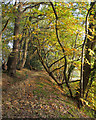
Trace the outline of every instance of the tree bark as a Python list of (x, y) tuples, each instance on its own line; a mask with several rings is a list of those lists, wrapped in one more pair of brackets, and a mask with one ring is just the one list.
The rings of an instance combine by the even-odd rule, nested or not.
[(23, 49), (24, 40), (20, 41), (22, 42), (18, 42), (20, 43), (19, 48), (18, 59), (17, 68), (18, 70), (18, 67), (20, 63), (20, 61), (22, 60), (23, 52), (22, 48)]
[(21, 70), (24, 66), (26, 61), (27, 53), (28, 43), (28, 39), (25, 39), (24, 43), (23, 52), (22, 60), (19, 61), (19, 64), (17, 69)]
[[(90, 50), (94, 50), (95, 45), (96, 41), (94, 35), (93, 35), (91, 30), (90, 32), (90, 29), (93, 30), (93, 26), (95, 26), (95, 22), (94, 24), (90, 19), (89, 24), (88, 35), (94, 37), (93, 41), (92, 39), (91, 41), (88, 37), (87, 40), (87, 42), (85, 48), (86, 48), (85, 52), (85, 56), (83, 70), (83, 95), (87, 87), (89, 81), (91, 70), (91, 60), (92, 56), (90, 54)], [(95, 7), (93, 8), (94, 12), (95, 10), (94, 15), (93, 19), (96, 19), (96, 15)], [(93, 15), (92, 11), (91, 13), (90, 11), (89, 18), (92, 14)], [(91, 4), (91, 5), (95, 3), (94, 2), (92, 3)]]
[(18, 49), (19, 43), (19, 39), (18, 34), (19, 36), (20, 21), (21, 18), (20, 15), (21, 17), (20, 12), (20, 5), (18, 8), (18, 14), (16, 15), (14, 29), (14, 35), (15, 37), (13, 41), (13, 50), (9, 56), (8, 59), (7, 66), (8, 74), (10, 75), (14, 75), (16, 73), (16, 69), (18, 54)]

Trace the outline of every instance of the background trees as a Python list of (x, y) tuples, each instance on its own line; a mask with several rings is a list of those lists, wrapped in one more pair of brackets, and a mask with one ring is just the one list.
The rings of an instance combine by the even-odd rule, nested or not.
[[(95, 6), (95, 1), (89, 5), (86, 3), (51, 3), (53, 2), (46, 3), (42, 2), (38, 3), (29, 3), (25, 2), (21, 3), (20, 2), (13, 4), (10, 2), (8, 3), (2, 3), (3, 17), (3, 27), (2, 31), (3, 33), (2, 37), (3, 45), (3, 57), (7, 58), (11, 50), (12, 51), (8, 59), (7, 66), (8, 64), (8, 73), (13, 76), (16, 72), (16, 68), (20, 70), (25, 66), (30, 69), (39, 65), (40, 67), (36, 67), (42, 69), (41, 64), (42, 64), (44, 68), (62, 90), (64, 90), (66, 85), (69, 91), (68, 95), (75, 98), (76, 90), (79, 88), (79, 97), (84, 97), (84, 95), (87, 97), (90, 86), (94, 84), (95, 76), (95, 71), (96, 67), (95, 62), (95, 44), (96, 40), (95, 31), (96, 33), (95, 22), (96, 17), (95, 14), (96, 13)], [(77, 85), (73, 90), (71, 85)], [(79, 76), (81, 71), (81, 77)], [(84, 94), (80, 96), (80, 93)], [(89, 23), (86, 21), (88, 19)], [(7, 46), (7, 51), (5, 50)], [(12, 50), (10, 47), (11, 44)], [(40, 63), (38, 60), (39, 57)], [(85, 30), (84, 28), (85, 25)], [(84, 39), (85, 36), (85, 41)], [(83, 43), (84, 40), (84, 45)]]

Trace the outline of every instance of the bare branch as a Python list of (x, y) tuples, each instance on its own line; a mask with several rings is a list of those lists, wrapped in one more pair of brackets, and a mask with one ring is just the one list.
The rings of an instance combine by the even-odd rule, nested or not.
[(50, 0), (50, 3), (53, 9), (56, 19), (57, 21), (58, 17), (57, 14), (52, 2)]
[(44, 61), (41, 54), (41, 47), (40, 42), (37, 38), (39, 46), (37, 47), (37, 51), (40, 61), (48, 74), (50, 75), (57, 84), (59, 87), (60, 85), (61, 90), (62, 88), (62, 84), (57, 81), (59, 80), (57, 80), (52, 72), (51, 73), (49, 68), (48, 70), (48, 68), (44, 62)]
[(25, 8), (22, 12), (24, 12), (28, 9), (31, 9), (35, 7), (41, 5), (39, 4), (44, 4), (46, 2), (41, 2), (37, 4), (36, 4), (33, 6), (29, 6)]
[(62, 68), (63, 67), (65, 66), (63, 64), (62, 66), (55, 69), (50, 72), (53, 72)]
[(51, 66), (63, 59), (65, 56), (62, 57), (56, 61), (51, 64), (48, 68), (53, 67)]
[[(67, 82), (69, 83), (76, 82), (80, 82), (80, 80), (73, 80), (71, 81)], [(64, 85), (66, 82), (63, 82)]]
[(10, 19), (10, 18), (6, 21), (6, 24), (5, 24), (3, 29), (2, 30), (3, 33), (6, 28)]
[(65, 51), (62, 44), (61, 43), (59, 39), (58, 31), (57, 24), (58, 17), (55, 9), (52, 2), (50, 2), (51, 5), (55, 15), (56, 19), (56, 27), (55, 25), (56, 31), (56, 35), (58, 42), (60, 45), (64, 54)]
[[(62, 49), (62, 52), (65, 53), (65, 52), (64, 48), (59, 39), (58, 31), (57, 24), (58, 17), (55, 9), (52, 2), (49, 0), (55, 15), (56, 19), (56, 23), (55, 27), (56, 31), (56, 36), (59, 44)], [(67, 65), (67, 59), (65, 54), (64, 59), (65, 59), (65, 63), (64, 67), (65, 65), (64, 70), (64, 77), (62, 82), (65, 80), (67, 86), (69, 90), (71, 97), (73, 97), (72, 92), (68, 83), (68, 80), (66, 75)]]

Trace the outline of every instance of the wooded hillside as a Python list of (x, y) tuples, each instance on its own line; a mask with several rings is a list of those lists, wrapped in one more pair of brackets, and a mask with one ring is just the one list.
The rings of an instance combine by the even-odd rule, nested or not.
[(23, 71), (17, 71), (15, 77), (11, 77), (4, 73), (3, 74), (2, 82), (3, 84), (2, 91), (3, 89), (2, 96), (2, 104), (3, 102), (2, 109), (2, 114), (3, 118), (26, 118), (31, 118), (29, 119), (35, 118), (52, 119), (52, 118), (56, 119), (65, 118), (90, 118), (90, 119), (94, 117), (94, 112), (92, 113), (91, 109), (87, 106), (82, 107), (82, 109), (80, 109), (77, 107), (77, 103), (74, 99), (74, 101), (70, 98), (65, 95), (69, 91), (66, 89), (65, 91), (61, 91), (60, 89), (55, 83), (48, 75), (45, 71), (36, 71), (32, 70), (32, 71), (25, 69), (21, 70)]
[[(0, 37), (2, 37), (2, 68), (5, 73), (12, 78), (17, 76), (17, 71), (22, 72), (22, 69), (25, 68), (29, 70), (40, 71), (42, 75), (42, 70), (46, 71), (47, 73), (58, 87), (60, 88), (60, 91), (67, 91), (66, 96), (73, 100), (77, 102), (77, 106), (80, 110), (84, 106), (88, 107), (92, 110), (95, 117), (96, 117), (96, 2), (54, 2), (49, 0), (49, 2), (24, 2), (16, 1), (14, 2), (9, 0), (2, 3), (2, 30), (0, 34)], [(19, 82), (19, 77), (18, 80)]]

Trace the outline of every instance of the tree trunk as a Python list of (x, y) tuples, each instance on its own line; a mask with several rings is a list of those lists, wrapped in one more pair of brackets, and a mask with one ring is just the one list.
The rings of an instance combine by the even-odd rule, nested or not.
[(26, 61), (27, 53), (28, 43), (28, 39), (25, 39), (23, 50), (23, 53), (22, 60), (19, 61), (19, 64), (17, 69), (20, 70), (24, 67)]
[(23, 53), (23, 49), (22, 51), (23, 47), (24, 41), (22, 41), (19, 46), (18, 58), (17, 69), (18, 69), (19, 64), (22, 59)]
[[(29, 52), (28, 54), (28, 58), (26, 64), (29, 68), (31, 71), (33, 69), (31, 64), (30, 63), (30, 62), (32, 59), (37, 53), (37, 48), (32, 55), (32, 52), (31, 55)], [(33, 51), (33, 50), (32, 49), (32, 51)]]
[[(96, 41), (95, 39), (96, 37), (95, 37), (94, 36), (91, 30), (93, 30), (94, 25), (95, 27), (95, 22), (92, 21), (92, 18), (90, 18), (89, 23), (88, 36), (90, 36), (94, 37), (94, 38), (93, 40), (90, 40), (89, 37), (87, 38), (87, 42), (85, 48), (86, 46), (85, 56), (83, 70), (84, 70), (83, 73), (83, 95), (87, 87), (89, 81), (91, 70), (91, 60), (92, 56), (90, 54), (90, 50), (94, 50), (95, 45)], [(94, 21), (96, 19), (96, 15), (95, 6), (93, 9), (95, 12), (91, 13), (93, 12), (91, 11), (89, 16), (89, 18), (92, 14), (93, 16)], [(93, 4), (92, 2), (91, 5)]]
[(14, 35), (15, 37), (13, 41), (13, 50), (10, 55), (9, 55), (7, 64), (8, 68), (7, 68), (9, 76), (10, 75), (14, 75), (16, 72), (17, 59), (18, 55), (18, 49), (19, 43), (19, 39), (18, 34), (19, 36), (20, 21), (20, 10), (19, 12), (20, 8), (20, 5), (18, 8), (18, 14), (16, 15), (14, 29)]

